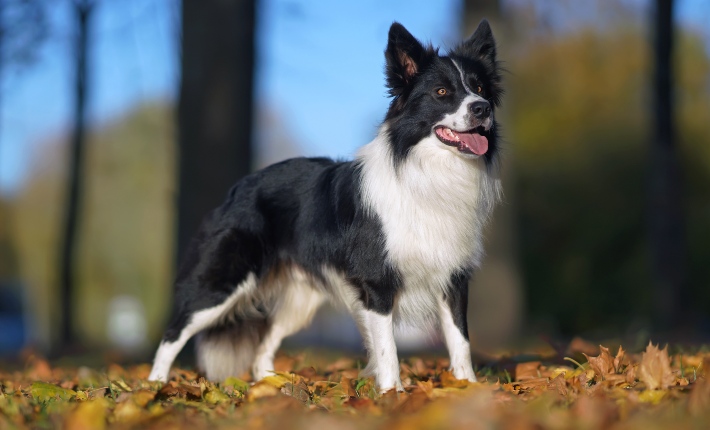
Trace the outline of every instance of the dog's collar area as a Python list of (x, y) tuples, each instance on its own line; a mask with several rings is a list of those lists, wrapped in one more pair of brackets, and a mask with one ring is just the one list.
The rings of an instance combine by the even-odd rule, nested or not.
[(480, 126), (468, 131), (456, 131), (444, 126), (437, 126), (434, 130), (437, 137), (441, 142), (449, 146), (457, 147), (458, 151), (466, 154), (483, 155), (488, 151), (488, 141), (487, 132), (483, 126)]

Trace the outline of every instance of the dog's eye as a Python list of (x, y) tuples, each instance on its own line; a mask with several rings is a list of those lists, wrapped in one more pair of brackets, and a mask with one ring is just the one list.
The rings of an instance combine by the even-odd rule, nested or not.
[(483, 89), (481, 85), (478, 85), (477, 88), (477, 93), (480, 94), (482, 93)]
[(441, 96), (445, 95), (447, 94), (447, 90), (444, 88), (440, 88), (437, 90), (437, 94)]

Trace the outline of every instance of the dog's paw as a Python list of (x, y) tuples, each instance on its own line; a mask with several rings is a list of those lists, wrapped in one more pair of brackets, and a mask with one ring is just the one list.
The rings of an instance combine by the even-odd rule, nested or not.
[(472, 368), (465, 366), (467, 367), (460, 367), (449, 369), (452, 371), (453, 375), (456, 379), (462, 380), (466, 380), (470, 382), (478, 382), (474, 372)]

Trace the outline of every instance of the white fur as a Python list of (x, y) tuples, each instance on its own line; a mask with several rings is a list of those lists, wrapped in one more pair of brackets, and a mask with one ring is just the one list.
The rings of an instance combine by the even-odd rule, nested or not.
[[(437, 123), (437, 126), (441, 125), (456, 131), (467, 131), (471, 129), (469, 117), (472, 115), (470, 108), (471, 104), (476, 101), (486, 100), (478, 95), (467, 95), (463, 100), (456, 111), (445, 115), (443, 119)], [(490, 128), (493, 123), (493, 113), (491, 112), (490, 116), (484, 120), (481, 124), (484, 128)], [(461, 156), (466, 155), (460, 153), (454, 148), (441, 143), (441, 147), (453, 150), (455, 155)], [(464, 158), (479, 158), (480, 156), (473, 154), (468, 154), (469, 156)]]
[[(198, 340), (197, 351), (198, 367), (204, 371), (209, 380), (222, 380), (229, 376), (239, 375), (251, 368), (255, 380), (268, 376), (274, 369), (274, 356), (284, 338), (296, 332), (308, 324), (325, 298), (320, 291), (314, 289), (312, 279), (299, 267), (293, 265), (266, 276), (256, 288), (236, 302), (224, 318), (232, 321), (235, 327), (217, 335), (201, 336)], [(268, 309), (268, 315), (264, 315), (259, 309)]]
[(467, 93), (473, 95), (474, 93), (469, 87), (466, 82), (463, 70), (460, 66), (455, 60), (451, 59), (451, 61), (457, 70), (458, 70), (460, 78), (461, 81), (463, 86)]
[(451, 311), (443, 299), (439, 299), (439, 309), (440, 325), (450, 356), (450, 368), (457, 379), (465, 379), (476, 383), (476, 378), (472, 368), (470, 345), (469, 340), (464, 338), (461, 332), (454, 322)]
[(385, 233), (387, 258), (402, 274), (404, 287), (398, 298), (395, 311), (401, 319), (417, 324), (429, 324), (437, 312), (437, 304), (449, 285), (451, 274), (458, 269), (478, 267), (483, 256), (482, 229), (499, 195), (499, 180), (490, 173), (482, 160), (472, 160), (451, 152), (432, 134), (413, 147), (404, 162), (395, 171), (384, 126), (377, 138), (361, 150), (358, 157), (363, 169), (363, 192), (365, 206), (380, 218)]
[(258, 347), (252, 369), (253, 374), (255, 379), (260, 379), (268, 375), (274, 368), (273, 362), (274, 356), (284, 338), (298, 331), (311, 321), (316, 311), (323, 302), (324, 298), (323, 294), (313, 288), (309, 277), (299, 269), (293, 269), (289, 284), (279, 285), (278, 299), (270, 309), (270, 327)]
[(394, 326), (392, 314), (382, 315), (376, 312), (365, 309), (361, 309), (354, 315), (360, 326), (368, 352), (368, 363), (363, 375), (375, 375), (376, 384), (381, 393), (394, 388), (398, 391), (403, 391), (400, 375), (400, 369), (394, 337)]
[(149, 380), (166, 382), (167, 381), (170, 368), (177, 355), (189, 339), (197, 333), (213, 325), (226, 316), (234, 307), (240, 299), (251, 294), (256, 285), (256, 279), (254, 274), (250, 273), (244, 282), (238, 286), (228, 299), (219, 305), (199, 311), (193, 314), (189, 322), (182, 330), (179, 337), (173, 342), (161, 342), (156, 354), (153, 367), (149, 376)]

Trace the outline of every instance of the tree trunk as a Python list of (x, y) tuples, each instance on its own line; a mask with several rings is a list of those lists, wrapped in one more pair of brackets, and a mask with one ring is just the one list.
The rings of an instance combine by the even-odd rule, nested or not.
[(59, 256), (60, 260), (60, 287), (61, 293), (60, 306), (60, 347), (72, 347), (76, 341), (72, 324), (74, 312), (75, 272), (78, 237), (78, 231), (82, 192), (82, 180), (86, 131), (86, 105), (88, 85), (87, 78), (88, 34), (91, 14), (93, 7), (93, 2), (86, 0), (76, 0), (73, 5), (77, 31), (74, 50), (76, 63), (74, 91), (74, 121), (70, 146), (70, 155), (68, 175), (68, 189), (64, 230), (64, 235)]
[(254, 55), (255, 0), (182, 0), (182, 47), (180, 97), (178, 109), (178, 133), (180, 157), (179, 173), (178, 230), (178, 263), (182, 260), (187, 246), (204, 215), (223, 201), (229, 188), (240, 178), (249, 173), (251, 165), (252, 98)]
[(685, 243), (682, 207), (682, 186), (678, 152), (674, 136), (673, 115), (673, 73), (672, 62), (673, 40), (673, 0), (657, 0), (654, 17), (655, 42), (654, 110), (654, 134), (650, 143), (650, 169), (648, 180), (650, 206), (649, 215), (652, 274), (655, 282), (654, 295), (654, 316), (659, 329), (675, 328), (681, 321), (681, 299), (686, 287)]

